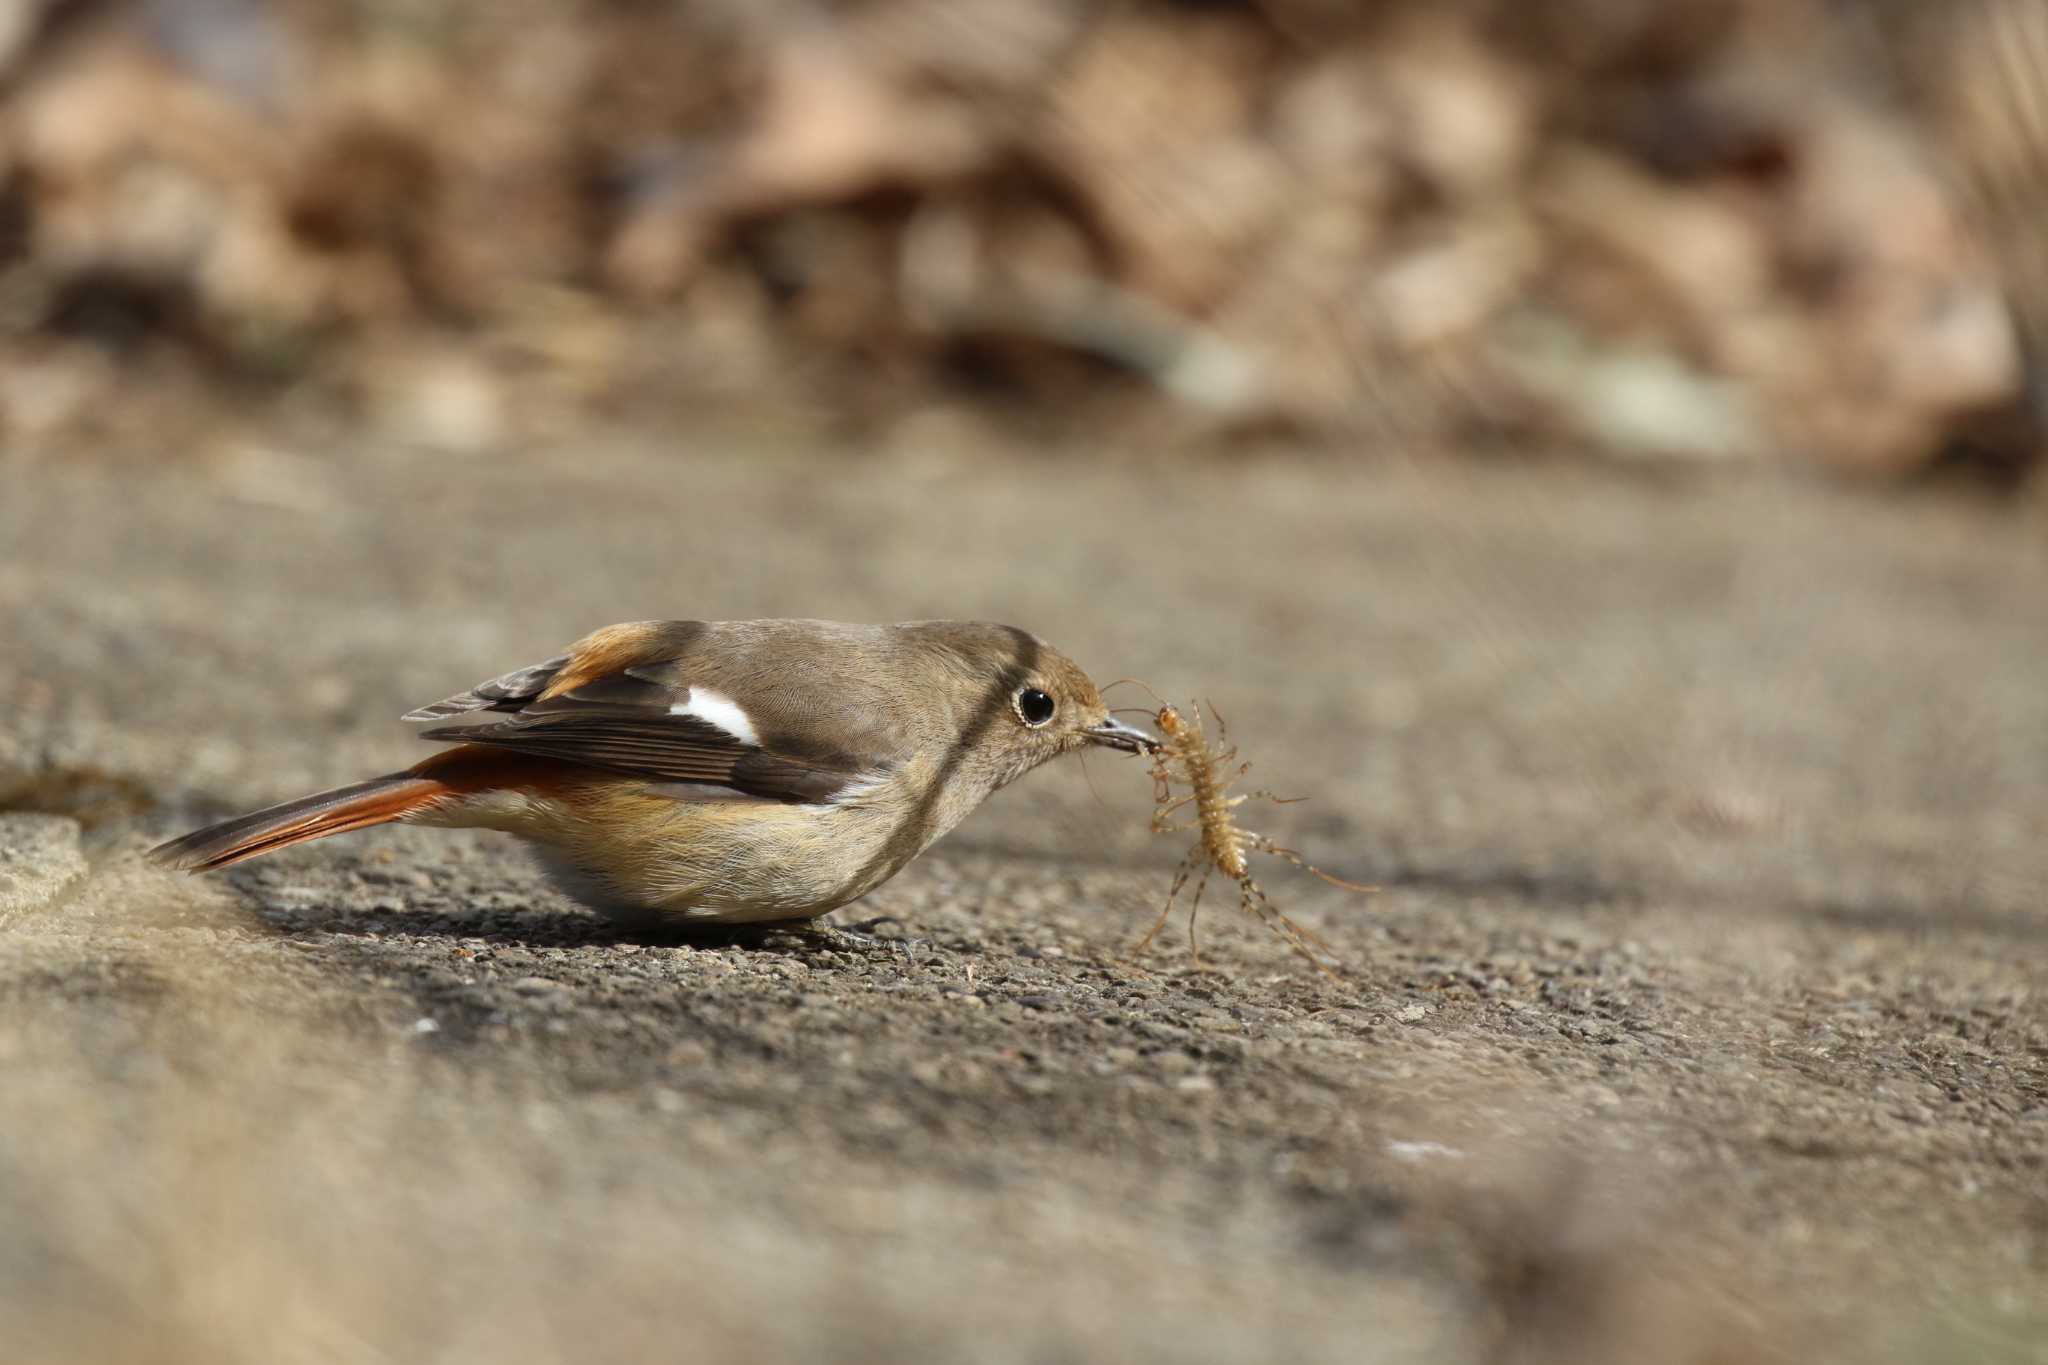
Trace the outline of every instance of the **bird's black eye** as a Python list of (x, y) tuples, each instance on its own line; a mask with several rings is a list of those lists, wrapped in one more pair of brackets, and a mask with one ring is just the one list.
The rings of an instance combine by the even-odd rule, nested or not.
[(1035, 728), (1045, 725), (1052, 719), (1056, 708), (1055, 700), (1042, 690), (1026, 686), (1015, 695), (1015, 705), (1019, 716), (1027, 726)]

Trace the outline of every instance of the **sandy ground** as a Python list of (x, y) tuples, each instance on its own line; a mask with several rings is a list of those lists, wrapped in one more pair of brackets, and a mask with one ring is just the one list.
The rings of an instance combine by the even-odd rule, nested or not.
[[(598, 442), (496, 462), (253, 448), (213, 459), (13, 469), (0, 502), (0, 979), (0, 1333), (9, 1362), (839, 1359), (1401, 1361), (2048, 1360), (2048, 527), (2036, 509), (1731, 482), (1437, 463), (808, 455), (681, 439)], [(915, 958), (806, 933), (687, 939), (622, 933), (560, 901), (500, 837), (378, 830), (194, 880), (144, 868), (137, 851), (200, 820), (399, 766), (417, 753), (397, 714), (622, 618), (987, 616), (1030, 626), (1095, 670), (1214, 699), (1262, 780), (1316, 799), (1260, 812), (1256, 823), (1381, 894), (1355, 897), (1274, 865), (1264, 883), (1347, 964), (1325, 979), (1221, 900), (1204, 909), (1201, 973), (1178, 924), (1134, 958), (1180, 846), (1148, 835), (1142, 765), (1105, 756), (1034, 773), (841, 920), (892, 914), (925, 943)]]

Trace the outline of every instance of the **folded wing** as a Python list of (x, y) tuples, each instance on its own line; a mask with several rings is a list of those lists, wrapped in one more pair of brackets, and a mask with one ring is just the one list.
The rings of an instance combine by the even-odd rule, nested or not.
[[(876, 765), (836, 752), (796, 752), (793, 744), (779, 751), (772, 737), (765, 743), (741, 706), (729, 696), (683, 682), (678, 660), (666, 652), (599, 673), (591, 667), (587, 642), (567, 654), (501, 676), (407, 715), (409, 721), (433, 721), (475, 715), (475, 723), (440, 726), (422, 732), (423, 739), (475, 743), (668, 783), (707, 784), (755, 798), (792, 802), (829, 802), (851, 786), (873, 779)], [(613, 640), (605, 642), (613, 661), (624, 653)]]

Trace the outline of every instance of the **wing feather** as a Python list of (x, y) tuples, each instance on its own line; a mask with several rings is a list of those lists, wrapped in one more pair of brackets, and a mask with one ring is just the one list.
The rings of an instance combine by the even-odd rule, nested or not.
[(514, 670), (433, 704), (415, 709), (402, 718), (408, 722), (434, 721), (482, 710), (517, 712), (542, 693), (551, 681), (570, 661), (570, 655), (563, 654), (541, 663)]
[[(757, 798), (797, 802), (828, 802), (851, 787), (871, 782), (888, 763), (886, 745), (864, 756), (820, 743), (806, 728), (774, 723), (779, 717), (737, 712), (739, 735), (714, 721), (733, 712), (732, 683), (717, 676), (732, 669), (734, 643), (710, 666), (695, 653), (718, 631), (738, 632), (745, 650), (748, 626), (687, 621), (648, 621), (604, 627), (545, 662), (517, 669), (407, 715), (407, 721), (468, 720), (422, 731), (423, 739), (484, 744), (671, 784), (707, 784)], [(706, 711), (691, 713), (693, 688)], [(768, 709), (788, 711), (787, 698)]]
[(684, 717), (645, 718), (632, 715), (550, 713), (491, 723), (440, 727), (422, 732), (425, 739), (483, 743), (595, 766), (668, 780), (722, 782), (731, 777), (743, 752), (718, 730)]
[[(592, 679), (569, 692), (538, 700), (549, 686), (539, 664), (414, 713), (408, 719), (438, 719), (486, 710), (512, 713), (501, 719), (426, 729), (421, 737), (437, 741), (478, 743), (664, 782), (715, 784), (752, 797), (793, 802), (824, 802), (874, 774), (837, 755), (800, 758), (776, 753), (743, 740), (697, 716), (674, 712), (677, 688), (622, 672)], [(517, 689), (529, 689), (526, 697), (511, 695)]]

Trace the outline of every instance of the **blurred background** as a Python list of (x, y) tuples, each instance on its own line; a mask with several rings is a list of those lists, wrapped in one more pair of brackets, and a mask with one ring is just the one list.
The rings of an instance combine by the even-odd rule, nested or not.
[(2034, 229), (2048, 192), (2041, 72), (2048, 69), (2048, 18), (2029, 0), (1676, 0), (1080, 4), (1069, 0), (879, 0), (855, 4), (337, 0), (10, 0), (0, 14), (0, 417), (14, 458), (111, 442), (199, 450), (254, 422), (335, 420), (429, 447), (499, 451), (598, 421), (733, 418), (882, 442), (995, 427), (1041, 438), (1225, 444), (1282, 435), (1349, 453), (1376, 440), (1808, 468), (1898, 478), (1957, 460), (2005, 476), (2030, 465), (2038, 441), (2029, 365), (2048, 272)]
[[(2048, 1361), (2048, 611), (2048, 480), (2038, 478), (2048, 380), (2048, 0), (868, 0), (0, 0), (0, 1360), (14, 1362), (803, 1359), (1509, 1362)], [(620, 619), (984, 617), (1030, 627), (1104, 679), (1128, 673), (1228, 718), (1258, 785), (1313, 799), (1243, 816), (1375, 896), (1260, 867), (1274, 901), (1330, 941), (1343, 970), (1323, 977), (1210, 890), (1199, 972), (1181, 921), (1136, 957), (1183, 848), (1153, 835), (1142, 764), (1058, 763), (1017, 784), (843, 919), (892, 914), (926, 944), (916, 965), (791, 933), (706, 942), (624, 933), (565, 904), (496, 835), (370, 830), (198, 880), (148, 870), (139, 852), (198, 823), (415, 762), (421, 747), (394, 717)]]

